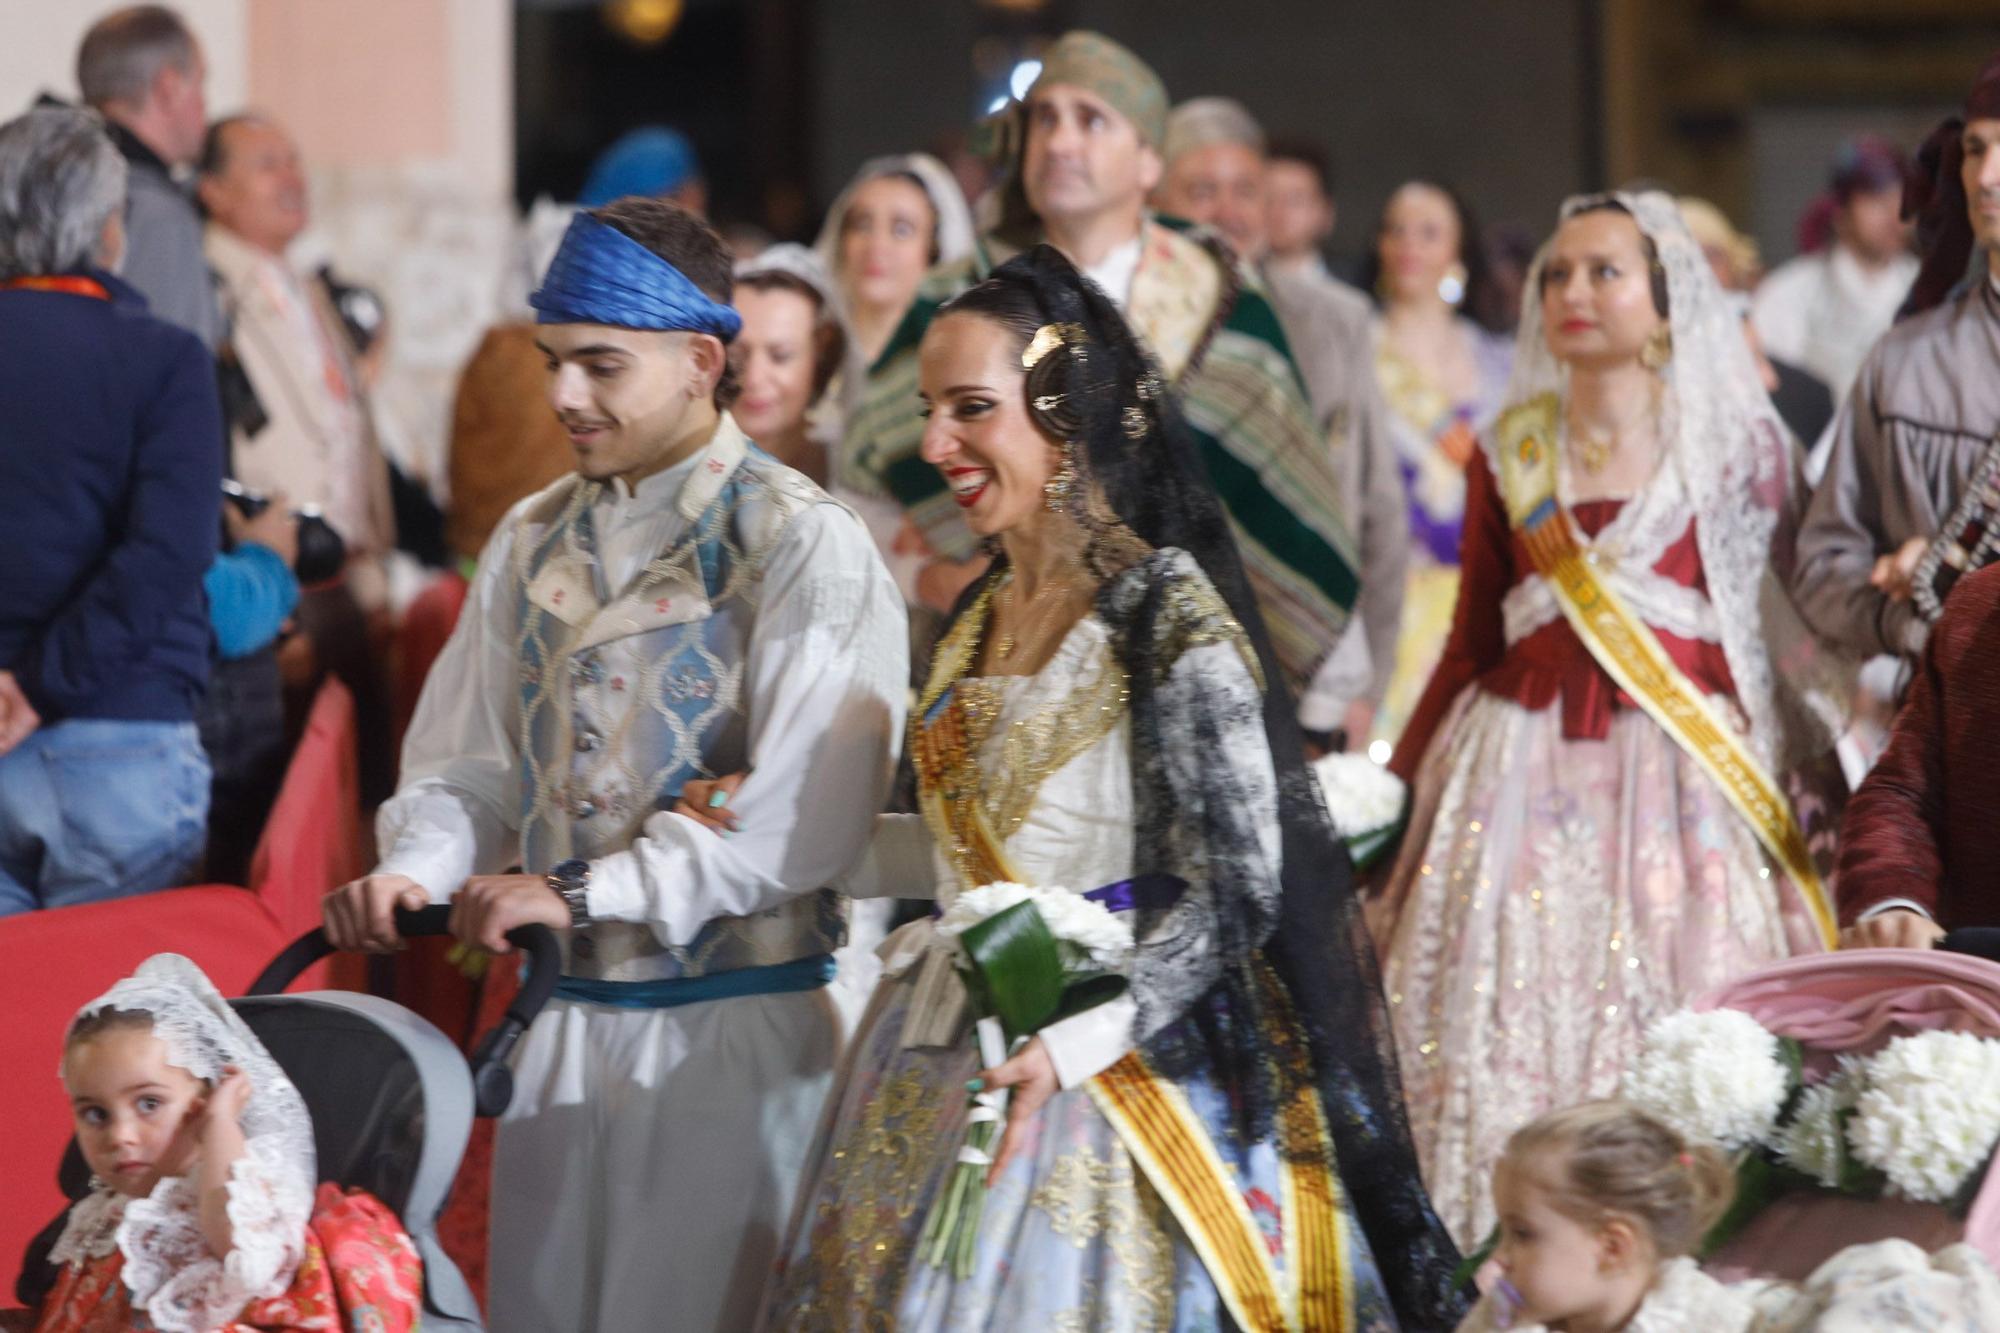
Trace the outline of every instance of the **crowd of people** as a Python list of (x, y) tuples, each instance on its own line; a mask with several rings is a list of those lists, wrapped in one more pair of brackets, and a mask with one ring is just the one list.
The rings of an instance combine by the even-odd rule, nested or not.
[[(1838, 947), (1922, 947), (1993, 918), (1997, 798), (1980, 764), (1999, 698), (2000, 462), (2000, 55), (1915, 157), (1872, 137), (1842, 149), (1792, 260), (1772, 268), (1713, 205), (1643, 186), (1566, 200), (1523, 265), (1447, 182), (1412, 178), (1389, 196), (1355, 286), (1328, 269), (1336, 186), (1327, 158), (1218, 96), (1175, 102), (1141, 57), (1098, 33), (1066, 33), (991, 123), (992, 187), (976, 199), (925, 153), (871, 159), (838, 195), (813, 245), (726, 242), (687, 139), (646, 128), (610, 147), (574, 205), (539, 204), (523, 231), (534, 282), (522, 316), (488, 331), (460, 380), (444, 506), (385, 457), (368, 394), (388, 326), (372, 295), (289, 259), (311, 213), (297, 146), (268, 116), (207, 117), (200, 40), (172, 10), (145, 4), (101, 19), (77, 57), (83, 108), (46, 101), (0, 128), (0, 502), (18, 559), (0, 590), (0, 914), (241, 876), (286, 757), (287, 711), (328, 673), (355, 692), (380, 861), (323, 905), (337, 947), (395, 951), (395, 909), (448, 903), (461, 942), (500, 955), (519, 926), (560, 933), (557, 997), (523, 1040), (494, 1154), (488, 1316), (496, 1329), (1768, 1329), (1896, 1305), (1882, 1284), (1723, 1284), (1691, 1259), (1733, 1190), (1722, 1154), (1616, 1098), (1653, 1023), (1763, 965)], [(64, 1061), (96, 1192), (73, 1212), (40, 1328), (212, 1328), (308, 1291), (341, 1235), (395, 1223), (296, 1177), (297, 1092), (197, 973), (157, 959), (78, 1016)], [(401, 740), (382, 663), (414, 588), (464, 576), (465, 605)], [(1407, 788), (1395, 852), (1357, 872), (1332, 758), (1368, 754)], [(1920, 1270), (1927, 1320), (2000, 1318), (2000, 1280), (1957, 1251)], [(1034, 950), (1093, 970), (1045, 1003), (1019, 989)]]

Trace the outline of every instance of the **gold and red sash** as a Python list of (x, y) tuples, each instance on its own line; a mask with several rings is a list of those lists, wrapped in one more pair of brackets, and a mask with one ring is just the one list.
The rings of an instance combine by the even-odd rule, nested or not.
[[(1086, 1083), (1086, 1090), (1189, 1238), (1236, 1323), (1247, 1333), (1338, 1333), (1353, 1327), (1353, 1286), (1330, 1135), (1311, 1077), (1293, 1077), (1279, 1115), (1284, 1276), (1280, 1277), (1270, 1243), (1252, 1216), (1243, 1191), (1182, 1088), (1156, 1074), (1136, 1049)], [(910, 744), (925, 822), (968, 888), (992, 882), (1020, 882), (984, 814), (977, 757), (982, 730), (993, 719), (976, 717), (963, 694), (951, 688), (970, 670), (990, 605), (990, 592), (982, 592), (935, 652), (933, 671), (912, 722)], [(1265, 969), (1260, 973), (1273, 1023), (1290, 1011), (1276, 979)], [(1306, 1058), (1294, 1033), (1289, 1033), (1294, 1064)]]
[(1823, 883), (1786, 797), (1737, 733), (1677, 667), (1653, 633), (1597, 576), (1597, 556), (1579, 541), (1573, 519), (1558, 497), (1556, 444), (1559, 399), (1550, 392), (1508, 410), (1497, 424), (1499, 483), (1510, 521), (1537, 572), (1546, 580), (1570, 625), (1600, 666), (1715, 782), (1805, 899), (1826, 949), (1837, 946), (1837, 923)]

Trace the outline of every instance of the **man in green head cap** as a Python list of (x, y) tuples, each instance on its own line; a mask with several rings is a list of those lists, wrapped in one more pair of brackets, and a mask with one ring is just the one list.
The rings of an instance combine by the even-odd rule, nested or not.
[(1044, 55), (1042, 71), (1024, 101), (1003, 112), (999, 149), (1009, 171), (1001, 188), (1001, 221), (966, 260), (933, 271), (910, 314), (874, 367), (838, 460), (842, 485), (899, 500), (936, 556), (918, 587), (926, 602), (943, 609), (984, 565), (937, 472), (918, 460), (917, 346), (938, 305), (977, 282), (1003, 261), (1036, 242), (1050, 242), (1109, 294), (1158, 361), (1193, 432), (1232, 524), (1289, 686), (1303, 691), (1339, 637), (1357, 590), (1349, 538), (1337, 510), (1341, 488), (1323, 437), (1316, 427), (1279, 324), (1253, 274), (1220, 242), (1202, 233), (1185, 233), (1148, 216), (1145, 201), (1160, 180), (1169, 100), (1158, 76), (1126, 48), (1098, 34), (1078, 31), (1063, 35)]

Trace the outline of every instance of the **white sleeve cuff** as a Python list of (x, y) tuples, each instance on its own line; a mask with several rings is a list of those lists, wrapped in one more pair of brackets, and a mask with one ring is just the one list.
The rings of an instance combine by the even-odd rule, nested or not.
[(934, 899), (937, 893), (931, 838), (920, 814), (898, 813), (878, 815), (860, 861), (834, 885), (851, 899)]
[(437, 779), (426, 779), (408, 786), (382, 805), (376, 819), (377, 842), (384, 852), (373, 873), (405, 876), (423, 887), (433, 903), (447, 903), (468, 877), (478, 872), (483, 846), (498, 843), (501, 831), (487, 828), (477, 805)]
[(1115, 1063), (1132, 1049), (1132, 1032), (1137, 1006), (1128, 994), (1045, 1027), (1039, 1033), (1063, 1089), (1076, 1088)]
[(1337, 729), (1342, 723), (1349, 704), (1368, 695), (1372, 677), (1372, 656), (1367, 641), (1365, 628), (1358, 616), (1351, 619), (1333, 649), (1319, 667), (1300, 700), (1297, 717), (1300, 726), (1306, 730), (1325, 732)]
[(593, 921), (645, 922), (653, 915), (651, 898), (637, 857), (628, 851), (598, 858), (592, 862), (585, 892), (586, 911)]
[(1890, 898), (1872, 905), (1857, 916), (1857, 922), (1868, 920), (1892, 910), (1906, 910), (1914, 912), (1927, 920), (1934, 920), (1929, 910), (1912, 900), (1905, 898)]

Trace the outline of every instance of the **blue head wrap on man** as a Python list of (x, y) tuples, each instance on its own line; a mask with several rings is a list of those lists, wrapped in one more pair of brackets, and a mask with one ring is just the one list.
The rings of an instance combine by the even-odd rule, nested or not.
[(674, 265), (621, 230), (581, 212), (572, 221), (538, 289), (528, 298), (540, 324), (587, 323), (637, 329), (687, 331), (710, 334), (728, 343), (736, 337), (743, 321), (733, 308), (710, 297)]

